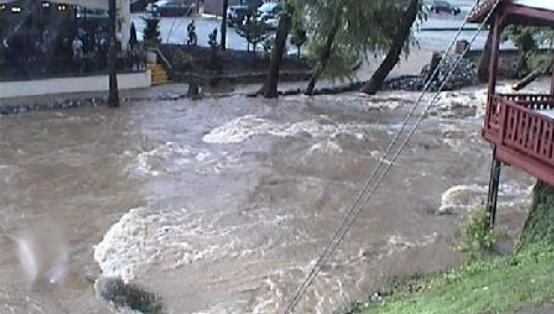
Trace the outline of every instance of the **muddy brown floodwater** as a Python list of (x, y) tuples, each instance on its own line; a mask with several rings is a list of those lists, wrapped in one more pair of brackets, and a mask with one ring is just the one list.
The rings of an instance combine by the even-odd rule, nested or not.
[[(330, 239), (366, 176), (372, 171), (417, 94), (406, 93), (384, 93), (377, 97), (350, 95), (308, 98), (290, 97), (270, 101), (237, 97), (197, 101), (143, 102), (128, 104), (119, 109), (85, 108), (63, 111), (35, 112), (17, 116), (1, 117), (1, 158), (0, 313), (108, 313), (108, 305), (96, 297), (90, 277), (116, 276), (144, 287), (162, 296), (167, 313), (280, 313)], [(446, 111), (428, 117), (374, 198), (299, 304), (298, 313), (332, 313), (374, 291), (389, 278), (417, 272), (431, 272), (460, 262), (454, 251), (457, 220), (466, 209), (482, 202), (488, 175), (490, 148), (479, 136), (480, 118), (464, 105), (461, 112)], [(57, 241), (68, 252), (62, 277), (54, 283), (30, 280), (19, 260), (23, 247), (16, 245), (21, 234), (34, 235), (36, 243)], [(501, 226), (520, 225), (530, 180), (525, 174), (507, 169), (503, 177)], [(449, 97), (477, 106), (475, 91)], [(464, 194), (466, 199), (452, 201), (444, 192), (454, 186), (450, 194)], [(446, 202), (449, 207), (442, 216), (435, 213)]]

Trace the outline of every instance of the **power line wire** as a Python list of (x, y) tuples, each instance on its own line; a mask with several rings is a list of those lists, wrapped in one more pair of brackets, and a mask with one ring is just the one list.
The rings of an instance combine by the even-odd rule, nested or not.
[[(486, 23), (490, 18), (501, 0), (497, 1), (485, 19), (481, 24), (463, 53), (456, 61), (438, 90), (405, 138), (390, 161), (385, 160), (406, 128), (417, 108), (431, 85), (432, 79), (428, 80), (423, 91), (407, 115), (400, 129), (388, 146), (384, 155), (376, 168), (366, 182), (351, 208), (343, 219), (339, 228), (322, 254), (318, 258), (316, 263), (295, 295), (285, 310), (285, 314), (290, 314), (294, 309), (303, 295), (309, 287), (323, 266), (332, 255), (348, 231), (363, 208), (369, 201), (394, 164), (394, 163), (413, 135), (430, 109), (435, 104), (439, 94), (444, 88), (459, 64), (465, 53), (467, 53)], [(438, 74), (446, 56), (456, 42), (467, 22), (467, 17), (462, 24), (452, 43), (444, 54), (438, 66), (430, 77), (433, 78)], [(381, 175), (373, 186), (369, 189), (380, 170), (382, 164), (387, 164)], [(479, 4), (478, 0), (469, 12), (472, 12)]]

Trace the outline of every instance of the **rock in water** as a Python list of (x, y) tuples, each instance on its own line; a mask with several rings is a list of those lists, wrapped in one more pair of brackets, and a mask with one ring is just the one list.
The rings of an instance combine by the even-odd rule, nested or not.
[(125, 283), (122, 279), (116, 278), (107, 278), (103, 277), (98, 279), (95, 283), (95, 289), (98, 296), (120, 310), (129, 310), (135, 313), (150, 314), (164, 314), (163, 304), (161, 298), (161, 297), (138, 286), (137, 285)]

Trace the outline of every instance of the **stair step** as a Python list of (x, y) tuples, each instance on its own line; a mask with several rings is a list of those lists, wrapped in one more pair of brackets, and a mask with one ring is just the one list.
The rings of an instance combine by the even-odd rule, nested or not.
[(148, 64), (147, 67), (151, 72), (152, 82), (153, 85), (158, 85), (165, 84), (170, 82), (170, 79), (167, 73), (163, 67), (159, 64)]

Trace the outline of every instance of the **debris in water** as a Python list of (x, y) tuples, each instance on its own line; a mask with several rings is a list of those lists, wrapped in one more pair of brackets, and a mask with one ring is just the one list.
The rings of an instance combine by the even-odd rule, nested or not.
[(98, 296), (111, 304), (118, 309), (127, 309), (144, 314), (164, 314), (164, 309), (161, 297), (138, 286), (133, 284), (127, 284), (122, 279), (116, 278), (99, 278), (95, 284), (95, 289)]

